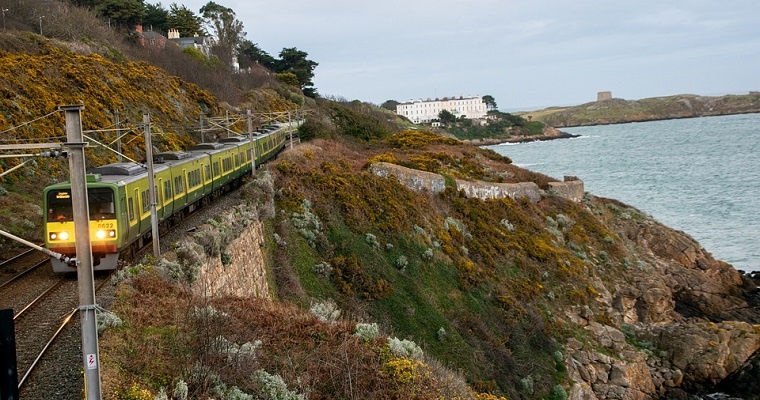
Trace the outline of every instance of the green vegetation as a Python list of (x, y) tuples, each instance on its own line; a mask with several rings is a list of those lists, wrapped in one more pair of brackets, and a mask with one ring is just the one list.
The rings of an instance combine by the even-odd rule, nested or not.
[(463, 118), (457, 119), (451, 114), (451, 118), (445, 120), (442, 115), (441, 122), (445, 124), (446, 130), (455, 135), (458, 139), (473, 140), (488, 138), (505, 139), (516, 137), (533, 136), (538, 136), (542, 134), (545, 127), (544, 123), (537, 121), (533, 121), (527, 120), (520, 116), (492, 110), (489, 114), (489, 118), (484, 125), (475, 125), (471, 120)]

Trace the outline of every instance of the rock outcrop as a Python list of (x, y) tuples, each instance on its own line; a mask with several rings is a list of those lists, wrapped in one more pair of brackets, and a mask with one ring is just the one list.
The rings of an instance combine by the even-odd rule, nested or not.
[[(567, 342), (566, 366), (574, 383), (570, 389), (570, 399), (630, 399), (687, 398), (687, 394), (714, 390), (723, 381), (723, 389), (730, 388), (729, 381), (744, 389), (736, 395), (745, 395), (753, 390), (759, 378), (760, 325), (756, 325), (760, 315), (754, 283), (726, 263), (716, 260), (685, 233), (668, 228), (636, 210), (610, 200), (599, 199), (604, 207), (613, 211), (615, 218), (603, 218), (610, 228), (626, 241), (630, 256), (636, 260), (625, 272), (623, 281), (593, 283), (599, 295), (595, 303), (568, 311), (567, 318), (584, 328), (591, 339), (584, 344), (572, 338)], [(600, 210), (593, 210), (598, 215), (604, 215)]]

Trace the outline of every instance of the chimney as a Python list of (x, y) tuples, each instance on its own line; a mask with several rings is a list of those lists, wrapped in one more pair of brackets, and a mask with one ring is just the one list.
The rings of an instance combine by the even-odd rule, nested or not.
[(141, 24), (138, 24), (137, 26), (136, 24), (135, 31), (138, 33), (143, 33), (143, 28)]

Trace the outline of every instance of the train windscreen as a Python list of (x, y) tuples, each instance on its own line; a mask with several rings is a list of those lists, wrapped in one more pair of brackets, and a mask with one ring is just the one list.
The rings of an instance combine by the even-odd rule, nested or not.
[[(88, 188), (88, 199), (90, 215), (90, 220), (112, 219), (116, 217), (113, 194), (112, 190), (108, 188)], [(73, 215), (71, 195), (70, 189), (59, 189), (48, 192), (47, 204), (48, 206), (48, 221), (69, 221), (73, 220)]]

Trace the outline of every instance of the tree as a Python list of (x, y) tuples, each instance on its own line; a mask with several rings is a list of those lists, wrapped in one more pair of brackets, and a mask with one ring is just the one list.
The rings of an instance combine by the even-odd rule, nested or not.
[(279, 55), (281, 59), (277, 61), (275, 70), (278, 72), (291, 72), (295, 74), (302, 89), (306, 95), (316, 95), (316, 91), (313, 87), (312, 79), (314, 75), (314, 70), (319, 63), (307, 59), (308, 53), (299, 50), (294, 47), (292, 48), (283, 48)]
[(231, 8), (225, 7), (211, 1), (200, 9), (200, 12), (207, 23), (213, 28), (217, 41), (217, 49), (216, 53), (223, 59), (232, 60), (233, 54), (243, 40), (244, 35), (242, 22), (236, 19), (235, 13)]
[(453, 123), (456, 122), (456, 116), (449, 111), (444, 109), (440, 112), (438, 116), (441, 122), (445, 124)]
[(163, 7), (161, 3), (154, 4), (145, 4), (145, 11), (142, 23), (144, 28), (151, 28), (154, 30), (165, 33), (168, 32), (169, 27), (168, 24), (169, 11)]
[(274, 71), (275, 67), (276, 59), (260, 48), (254, 43), (249, 40), (243, 40), (238, 48), (238, 58), (241, 68), (246, 68), (252, 64), (256, 63)]
[(95, 3), (95, 9), (98, 14), (108, 19), (118, 25), (124, 25), (128, 27), (133, 27), (142, 21), (145, 11), (145, 6), (142, 0), (103, 0)]
[(495, 100), (493, 96), (489, 95), (486, 95), (482, 97), (483, 101), (489, 109), (497, 109), (497, 105)]
[(397, 108), (397, 105), (400, 104), (398, 101), (392, 100), (387, 100), (381, 104), (381, 107), (389, 110), (395, 112)]
[(167, 18), (167, 28), (178, 29), (180, 37), (194, 37), (204, 35), (205, 33), (202, 26), (202, 19), (184, 5), (180, 6), (173, 2), (170, 6), (169, 14)]

